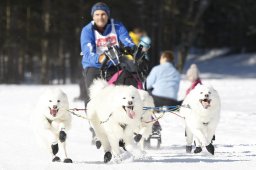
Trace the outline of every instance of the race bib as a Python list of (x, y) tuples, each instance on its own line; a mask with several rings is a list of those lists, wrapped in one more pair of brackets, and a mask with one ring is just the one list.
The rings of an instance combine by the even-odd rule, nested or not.
[(117, 44), (117, 40), (116, 36), (113, 35), (111, 36), (98, 38), (96, 42), (96, 46), (99, 47), (103, 47), (112, 46)]

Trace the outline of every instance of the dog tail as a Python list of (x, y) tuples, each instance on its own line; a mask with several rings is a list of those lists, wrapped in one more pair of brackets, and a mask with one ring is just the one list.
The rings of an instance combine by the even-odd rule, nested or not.
[(101, 90), (108, 86), (108, 82), (106, 80), (102, 79), (95, 79), (89, 89), (89, 95), (90, 99), (94, 98), (96, 96), (101, 92)]

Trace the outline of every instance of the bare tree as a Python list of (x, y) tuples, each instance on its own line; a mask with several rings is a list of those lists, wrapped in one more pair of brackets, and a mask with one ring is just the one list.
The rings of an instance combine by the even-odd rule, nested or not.
[(48, 36), (50, 29), (50, 0), (44, 0), (43, 3), (43, 18), (42, 16), (44, 27), (44, 32), (43, 37), (41, 41), (41, 53), (42, 57), (41, 72), (41, 83), (46, 84), (48, 83), (48, 74), (49, 58), (48, 54), (49, 43)]
[(202, 17), (204, 13), (208, 7), (210, 3), (210, 0), (200, 0), (196, 1), (194, 0), (190, 0), (189, 3), (188, 11), (184, 18), (183, 23), (181, 34), (181, 41), (178, 47), (178, 68), (181, 72), (183, 68), (190, 48), (197, 34), (199, 24), (200, 24)]

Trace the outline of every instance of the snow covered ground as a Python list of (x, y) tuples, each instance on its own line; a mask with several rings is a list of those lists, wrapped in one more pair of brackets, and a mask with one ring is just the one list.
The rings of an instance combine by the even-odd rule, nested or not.
[[(154, 149), (148, 150), (145, 158), (141, 160), (126, 160), (120, 164), (103, 164), (103, 150), (97, 150), (95, 146), (91, 145), (91, 135), (88, 129), (88, 123), (86, 120), (73, 116), (73, 126), (69, 133), (67, 146), (69, 157), (73, 159), (74, 164), (52, 163), (49, 155), (39, 149), (35, 141), (29, 122), (29, 117), (37, 101), (38, 97), (47, 86), (25, 85), (0, 85), (0, 170), (16, 170), (20, 169), (25, 170), (31, 169), (32, 170), (43, 169), (47, 170), (54, 169), (74, 169), (78, 170), (91, 169), (131, 169), (133, 168), (147, 170), (152, 169), (156, 170), (160, 169), (203, 170), (213, 170), (256, 169), (256, 111), (255, 107), (256, 89), (256, 79), (254, 79), (256, 72), (256, 59), (255, 55), (238, 55), (234, 58), (226, 57), (221, 61), (217, 56), (203, 61), (204, 56), (196, 59), (192, 56), (190, 61), (198, 64), (201, 71), (204, 83), (213, 85), (220, 95), (222, 102), (221, 120), (216, 132), (215, 151), (216, 152), (214, 156), (209, 155), (205, 150), (198, 155), (185, 153), (184, 123), (182, 119), (170, 113), (166, 114), (160, 121), (162, 128), (162, 144), (160, 150)], [(68, 95), (71, 108), (83, 108), (83, 102), (73, 102), (74, 97), (78, 96), (78, 85), (62, 85), (61, 87)], [(180, 99), (184, 97), (185, 90), (189, 85), (189, 81), (182, 79), (179, 95)]]

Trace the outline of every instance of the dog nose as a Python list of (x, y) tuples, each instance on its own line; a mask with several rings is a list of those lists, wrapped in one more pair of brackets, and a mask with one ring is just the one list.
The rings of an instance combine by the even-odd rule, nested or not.
[(210, 96), (208, 94), (204, 94), (206, 95), (204, 96), (208, 98)]
[(128, 101), (128, 104), (131, 105), (134, 103), (132, 101)]
[(53, 109), (57, 109), (57, 105), (53, 105)]

